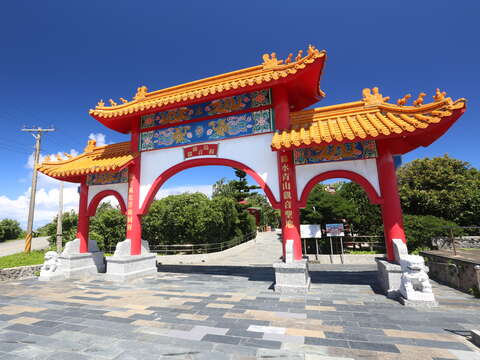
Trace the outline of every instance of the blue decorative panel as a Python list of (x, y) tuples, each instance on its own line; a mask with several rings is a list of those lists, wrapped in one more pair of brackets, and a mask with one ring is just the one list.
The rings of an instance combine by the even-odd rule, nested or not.
[(219, 118), (201, 121), (186, 125), (181, 125), (144, 132), (140, 134), (140, 150), (150, 150), (190, 144), (220, 140), (236, 137), (267, 133), (273, 131), (273, 113), (271, 109)]
[(372, 158), (377, 157), (377, 152), (375, 140), (366, 140), (364, 141), (340, 144), (334, 144), (321, 146), (317, 146), (313, 148), (302, 148), (294, 150), (294, 160), (296, 165), (311, 164), (316, 163), (349, 160), (354, 160)]
[(87, 185), (100, 185), (120, 183), (124, 183), (128, 182), (128, 169), (126, 168), (121, 171), (113, 173), (113, 172), (102, 173), (92, 174), (87, 175), (86, 181)]
[(186, 106), (142, 116), (140, 126), (142, 129), (171, 124), (198, 119), (211, 116), (220, 115), (256, 108), (263, 106), (271, 105), (271, 97), (270, 88), (262, 90), (224, 98), (198, 104)]

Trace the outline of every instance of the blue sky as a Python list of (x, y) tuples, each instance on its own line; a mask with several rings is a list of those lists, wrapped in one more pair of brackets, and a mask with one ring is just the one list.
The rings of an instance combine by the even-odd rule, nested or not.
[[(281, 1), (161, 1), (15, 1), (4, 2), (0, 16), (1, 51), (0, 62), (1, 123), (0, 144), (1, 163), (0, 192), (0, 217), (14, 217), (24, 223), (26, 218), (26, 203), (31, 173), (27, 158), (32, 151), (33, 137), (20, 131), (23, 125), (53, 126), (58, 130), (43, 137), (42, 154), (82, 151), (90, 135), (108, 143), (128, 140), (127, 136), (110, 131), (88, 115), (88, 110), (101, 99), (132, 97), (138, 86), (145, 85), (154, 90), (258, 64), (263, 53), (275, 51), (280, 58), (312, 44), (327, 51), (328, 58), (321, 84), (327, 96), (318, 106), (358, 100), (364, 87), (379, 86), (382, 93), (396, 99), (409, 92), (415, 95), (424, 90), (430, 98), (437, 86), (454, 98), (465, 97), (469, 100), (467, 112), (447, 134), (428, 148), (417, 149), (404, 157), (404, 162), (421, 157), (448, 154), (480, 167), (479, 152), (476, 148), (479, 126), (478, 96), (480, 49), (478, 45), (480, 6), (478, 1)], [(233, 171), (227, 168), (193, 169), (177, 175), (165, 185), (165, 189), (196, 187), (204, 189), (223, 176), (232, 177)], [(41, 176), (39, 184), (38, 217), (35, 224), (45, 223), (56, 211), (56, 182)], [(67, 207), (75, 207), (75, 188), (67, 191)]]

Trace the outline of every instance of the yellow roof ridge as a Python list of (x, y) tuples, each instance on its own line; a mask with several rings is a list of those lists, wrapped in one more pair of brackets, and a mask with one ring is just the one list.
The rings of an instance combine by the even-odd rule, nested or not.
[(198, 99), (212, 94), (280, 79), (292, 74), (294, 74), (319, 58), (323, 58), (326, 54), (325, 50), (319, 50), (310, 44), (306, 56), (302, 56), (304, 51), (300, 50), (296, 58), (292, 62), (293, 54), (291, 54), (284, 60), (277, 59), (275, 53), (263, 55), (263, 63), (259, 65), (205, 78), (155, 91), (148, 93), (146, 85), (139, 87), (132, 101), (121, 98), (122, 104), (118, 104), (111, 99), (109, 101), (112, 106), (106, 106), (102, 99), (95, 108), (90, 110), (91, 115), (102, 117), (114, 117), (178, 102), (188, 100)]
[(139, 152), (130, 150), (130, 142), (123, 142), (96, 147), (94, 140), (89, 140), (85, 152), (74, 157), (61, 161), (52, 162), (50, 161), (45, 161), (37, 167), (38, 171), (55, 178), (66, 178), (102, 172), (117, 171), (127, 165), (135, 158), (139, 155)]
[[(405, 96), (397, 101), (397, 104), (388, 103), (389, 98), (379, 93), (378, 88), (363, 90), (364, 98), (360, 101), (339, 104), (291, 113), (291, 124), (290, 129), (274, 133), (271, 146), (275, 150), (285, 148), (325, 144), (334, 142), (357, 141), (368, 138), (373, 139), (379, 136), (393, 136), (403, 133), (411, 133), (418, 129), (425, 129), (431, 125), (441, 122), (443, 118), (451, 116), (455, 110), (460, 110), (466, 107), (466, 99), (462, 98), (455, 100), (446, 97), (446, 93), (436, 90), (433, 103), (423, 104), (425, 93), (421, 93), (412, 106), (406, 106), (406, 102), (410, 96)], [(458, 117), (462, 113), (456, 113)]]

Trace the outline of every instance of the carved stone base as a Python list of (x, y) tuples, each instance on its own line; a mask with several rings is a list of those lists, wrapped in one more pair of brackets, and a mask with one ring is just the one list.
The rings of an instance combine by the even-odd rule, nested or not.
[(290, 294), (294, 295), (299, 294), (305, 294), (309, 291), (311, 281), (308, 269), (308, 260), (301, 260), (299, 261), (294, 261), (289, 263), (281, 262), (274, 263), (273, 265), (275, 272), (275, 282), (274, 291), (282, 294)]
[(389, 261), (384, 258), (376, 258), (377, 266), (377, 280), (380, 287), (383, 293), (389, 298), (394, 299), (398, 299), (400, 295), (399, 288), (400, 288), (402, 273), (401, 266), (393, 262)]
[(141, 255), (130, 255), (131, 243), (131, 239), (127, 239), (117, 244), (114, 255), (106, 258), (107, 266), (106, 279), (111, 281), (122, 282), (128, 281), (140, 277), (157, 273), (156, 254), (149, 252), (148, 242), (142, 240)]
[(100, 273), (105, 272), (105, 266), (104, 253), (99, 251), (97, 252), (86, 253), (76, 254), (63, 254), (58, 258), (60, 263), (59, 267), (64, 274), (69, 278), (78, 278), (82, 277), (91, 276)]
[(53, 272), (44, 271), (42, 270), (39, 277), (39, 281), (45, 281), (62, 280), (74, 278), (76, 279), (96, 276), (98, 273), (105, 272), (105, 266), (104, 253), (99, 250), (95, 241), (91, 240), (89, 242), (89, 250), (92, 252), (84, 253), (80, 253), (80, 239), (76, 239), (67, 243), (62, 254), (58, 257), (56, 270)]
[(123, 282), (143, 276), (157, 273), (156, 256), (155, 254), (150, 253), (143, 255), (113, 256), (106, 258), (107, 264), (107, 272), (105, 278), (110, 281)]

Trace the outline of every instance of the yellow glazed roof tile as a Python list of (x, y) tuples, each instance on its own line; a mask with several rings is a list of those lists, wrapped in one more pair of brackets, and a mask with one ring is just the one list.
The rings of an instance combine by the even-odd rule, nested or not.
[(70, 157), (64, 160), (53, 162), (47, 157), (44, 162), (38, 166), (38, 171), (51, 177), (58, 178), (75, 177), (90, 174), (111, 171), (118, 171), (139, 155), (136, 153), (132, 152), (130, 142), (125, 142), (98, 147), (95, 146), (95, 140), (90, 140), (85, 150), (85, 152), (75, 157)]
[(121, 98), (121, 105), (111, 99), (108, 106), (101, 100), (94, 109), (90, 109), (90, 114), (97, 118), (113, 118), (139, 112), (150, 109), (154, 109), (184, 101), (197, 99), (222, 92), (254, 85), (258, 85), (281, 79), (297, 73), (317, 60), (326, 56), (326, 51), (321, 51), (310, 45), (306, 56), (302, 56), (304, 51), (300, 51), (294, 59), (291, 53), (286, 60), (278, 60), (275, 53), (263, 55), (263, 64), (228, 73), (207, 78), (176, 86), (148, 93), (145, 86), (139, 87), (136, 94), (131, 101)]
[(370, 138), (397, 136), (402, 134), (406, 135), (414, 132), (418, 129), (426, 129), (432, 124), (440, 123), (442, 119), (451, 116), (453, 111), (465, 108), (467, 100), (461, 99), (454, 101), (450, 98), (445, 98), (445, 92), (441, 93), (437, 88), (433, 103), (423, 104), (423, 98), (425, 94), (421, 93), (414, 106), (405, 106), (405, 98), (399, 99), (397, 105), (386, 102), (390, 99), (385, 97), (378, 92), (378, 88), (363, 90), (363, 99), (359, 101), (295, 112), (291, 112), (290, 119), (291, 126), (289, 130), (275, 133), (272, 139), (272, 149), (277, 150), (286, 148), (325, 144), (335, 141), (340, 142), (352, 141)]

